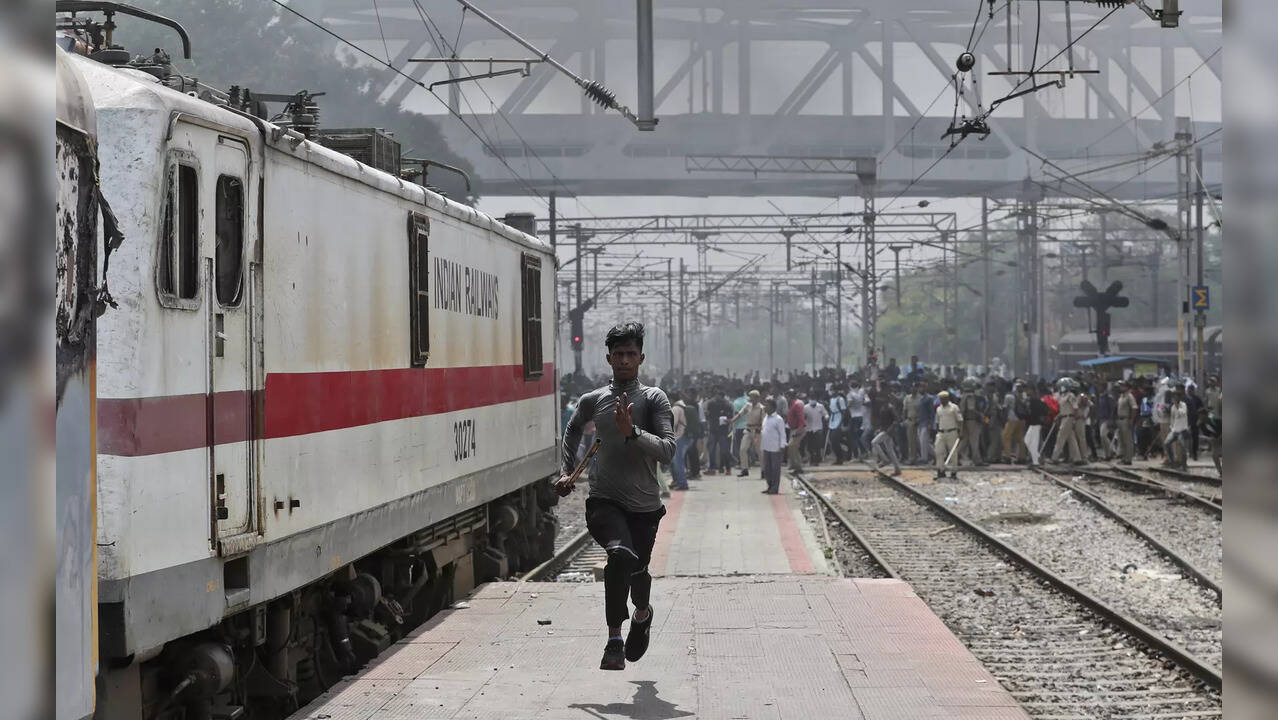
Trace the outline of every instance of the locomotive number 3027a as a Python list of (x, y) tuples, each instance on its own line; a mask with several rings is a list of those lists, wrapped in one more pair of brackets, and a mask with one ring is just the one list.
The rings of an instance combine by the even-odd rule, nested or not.
[(473, 419), (465, 419), (453, 423), (455, 447), (454, 460), (459, 461), (468, 459), (476, 455), (476, 442), (475, 425)]

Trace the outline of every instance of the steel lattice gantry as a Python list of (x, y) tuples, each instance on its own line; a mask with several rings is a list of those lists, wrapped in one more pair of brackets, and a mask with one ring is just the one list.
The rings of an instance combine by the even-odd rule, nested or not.
[[(955, 95), (946, 89), (955, 58), (967, 43), (979, 3), (926, 0), (859, 0), (845, 5), (814, 0), (666, 0), (655, 9), (657, 131), (641, 134), (625, 119), (591, 105), (569, 80), (545, 66), (534, 67), (527, 78), (500, 78), (440, 91), (464, 119), (491, 140), (489, 150), (422, 89), (388, 73), (380, 99), (436, 115), (449, 139), (474, 165), (488, 195), (527, 194), (528, 184), (513, 177), (494, 152), (539, 190), (595, 195), (846, 195), (847, 177), (688, 172), (688, 155), (878, 157), (880, 198), (896, 194), (950, 146), (941, 136), (950, 124)], [(1069, 78), (1065, 90), (1050, 90), (1003, 105), (989, 121), (994, 133), (985, 141), (968, 138), (908, 193), (921, 196), (988, 195), (1013, 197), (1030, 166), (1021, 145), (1059, 161), (1143, 150), (1174, 137), (1178, 92), (1165, 92), (1209, 57), (1195, 81), (1220, 84), (1221, 4), (1212, 0), (1183, 0), (1181, 29), (1162, 29), (1133, 6), (1118, 11), (1075, 46), (1074, 63), (1102, 74)], [(587, 0), (483, 0), (482, 8), (582, 75), (603, 82), (627, 103), (636, 97), (634, 3)], [(322, 5), (324, 21), (365, 47), (381, 49), (384, 32), (393, 64), (416, 77), (426, 77), (431, 67), (405, 64), (410, 56), (451, 54), (452, 48), (433, 45), (410, 1), (380, 0), (381, 26), (368, 2), (330, 0)], [(1009, 67), (1026, 68), (1032, 59), (1035, 3), (1017, 0), (1010, 47), (1005, 13), (992, 19), (976, 47), (978, 86), (965, 92), (958, 111), (971, 115), (975, 102), (987, 103), (1011, 85), (985, 73)], [(458, 54), (471, 57), (503, 56), (512, 49), (495, 30), (470, 16), (463, 25), (460, 5), (442, 1), (423, 4), (448, 46), (460, 37)], [(1127, 198), (1166, 195), (1175, 191), (1175, 171), (1169, 162), (1130, 182), (1131, 167), (1091, 176), (1097, 186)], [(1055, 53), (1065, 45), (1064, 3), (1045, 1), (1040, 53)], [(1070, 5), (1075, 36), (1108, 10), (1077, 0)], [(1219, 145), (1207, 149), (1204, 172), (1209, 185), (1222, 177)], [(1221, 127), (1217, 115), (1195, 123), (1199, 136)], [(1135, 112), (1140, 119), (1095, 142)]]

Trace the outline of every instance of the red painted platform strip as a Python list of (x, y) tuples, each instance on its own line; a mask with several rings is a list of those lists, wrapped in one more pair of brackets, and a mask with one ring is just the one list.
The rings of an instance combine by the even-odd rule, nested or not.
[(666, 567), (670, 549), (677, 530), (681, 510), (688, 493), (682, 491), (672, 491), (671, 495), (666, 504), (666, 513), (659, 527), (649, 565), (650, 575), (659, 575), (664, 573)]
[[(522, 365), (400, 369), (347, 372), (301, 373), (268, 373), (263, 394), (263, 438), (287, 437), (488, 406), (553, 394), (555, 365), (546, 363), (540, 378), (524, 381)], [(201, 394), (136, 398), (104, 398), (99, 400), (99, 451), (106, 455), (137, 456), (172, 452), (248, 440), (250, 433), (250, 391), (218, 392), (211, 397)]]
[(814, 569), (811, 559), (808, 553), (787, 502), (783, 495), (771, 495), (770, 498), (775, 519), (783, 548), (792, 572), (799, 573), (813, 573)]

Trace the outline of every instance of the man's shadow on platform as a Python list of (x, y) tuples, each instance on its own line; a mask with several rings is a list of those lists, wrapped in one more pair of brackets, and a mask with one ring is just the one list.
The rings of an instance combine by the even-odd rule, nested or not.
[(582, 703), (571, 704), (569, 707), (583, 710), (597, 717), (620, 716), (636, 720), (668, 720), (692, 716), (693, 713), (679, 710), (677, 706), (658, 697), (654, 681), (630, 681), (639, 687), (629, 703), (612, 703), (608, 704)]

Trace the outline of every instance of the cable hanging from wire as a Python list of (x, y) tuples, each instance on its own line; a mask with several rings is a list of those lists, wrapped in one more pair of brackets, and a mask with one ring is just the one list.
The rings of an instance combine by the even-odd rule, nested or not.
[[(1039, 65), (1035, 62), (1028, 73), (1012, 89), (1008, 94), (991, 102), (983, 111), (967, 121), (967, 132), (959, 131), (947, 149), (921, 173), (915, 177), (878, 212), (884, 212), (892, 206), (928, 174), (944, 159), (970, 134), (981, 134), (984, 138), (988, 133), (988, 125), (986, 121), (999, 106), (1008, 101), (1036, 91), (1047, 85), (1057, 85), (1055, 81), (1041, 85), (1037, 84), (1022, 91), (1021, 87), (1044, 67), (1071, 50), (1076, 44), (1106, 21), (1116, 12), (1125, 5), (1114, 6), (1083, 32), (1076, 37), (1070, 39), (1062, 49)], [(959, 59), (964, 60), (969, 53), (965, 52)], [(1037, 39), (1034, 57), (1037, 60)]]
[[(505, 113), (500, 110), (495, 101), (481, 83), (476, 85), (489, 102), (495, 116), (501, 119), (516, 137), (522, 148), (522, 155), (526, 158), (532, 158), (544, 169), (554, 185), (560, 188), (568, 195), (575, 195), (554, 172), (540, 155), (534, 150)], [(451, 46), (447, 43), (446, 38), (442, 31), (422, 6), (420, 0), (413, 0), (413, 4), (432, 43), (436, 44), (443, 51), (454, 57), (458, 56), (461, 31), (461, 25), (464, 24), (467, 9), (463, 4), (463, 17), (458, 29), (457, 39)], [(478, 116), (466, 95), (458, 88), (457, 93), (473, 116)], [(593, 217), (598, 215), (578, 199), (574, 199), (578, 206), (588, 215)], [(427, 86), (427, 90), (442, 103), (447, 104), (441, 97)], [(531, 174), (531, 165), (527, 168)], [(494, 126), (494, 131), (501, 132)]]
[[(414, 85), (423, 89), (427, 89), (424, 83), (399, 69), (330, 29), (326, 26), (295, 9), (280, 0), (270, 0), (271, 2), (359, 53), (403, 78)], [(482, 136), (458, 113), (445, 103), (445, 106), (454, 117), (476, 137), (486, 149), (504, 165), (514, 178), (522, 184), (529, 193), (548, 206), (547, 202), (526, 179), (521, 176), (504, 158), (491, 143)]]

